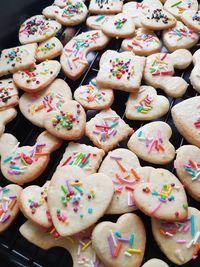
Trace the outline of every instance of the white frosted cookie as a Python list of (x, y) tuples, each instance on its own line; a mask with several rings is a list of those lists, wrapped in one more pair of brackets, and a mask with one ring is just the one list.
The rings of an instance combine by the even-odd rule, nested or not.
[(93, 266), (102, 267), (106, 267), (98, 258), (92, 246), (91, 238), (91, 234), (92, 228), (90, 228), (77, 234), (73, 236), (65, 237), (61, 237), (54, 227), (48, 231), (42, 228), (28, 220), (19, 228), (21, 235), (31, 243), (45, 250), (55, 247), (61, 247), (67, 250), (71, 255), (73, 262), (73, 267), (87, 266), (90, 262)]
[[(152, 219), (152, 229), (153, 235), (158, 245), (162, 251), (170, 261), (178, 265), (182, 266), (186, 263), (193, 259), (193, 260), (197, 259), (195, 264), (198, 263), (198, 252), (200, 244), (200, 211), (192, 207), (188, 207), (188, 215), (187, 219), (183, 221), (184, 220), (173, 222), (163, 221)], [(192, 266), (193, 264), (192, 262), (187, 266)]]
[(43, 15), (37, 15), (27, 19), (21, 26), (19, 32), (19, 40), (21, 44), (25, 44), (37, 42), (42, 42), (57, 34), (57, 33), (61, 28), (61, 24), (57, 22), (54, 20), (50, 20), (46, 19)]
[(172, 131), (170, 127), (167, 123), (160, 121), (156, 121), (144, 125), (137, 130), (133, 134), (129, 140), (128, 144), (128, 148), (136, 154), (140, 158), (148, 162), (156, 164), (166, 164), (172, 161), (175, 155), (175, 149), (173, 145), (169, 141), (172, 134)]
[(165, 10), (160, 8), (152, 9), (154, 8), (150, 8), (143, 14), (141, 14), (141, 21), (142, 27), (147, 28), (153, 30), (163, 30), (168, 29), (176, 25), (176, 21), (175, 17)]
[(47, 200), (47, 194), (49, 183), (49, 181), (48, 181), (41, 187), (34, 185), (29, 186), (23, 189), (21, 192), (19, 200), (19, 205), (20, 209), (26, 218), (30, 220), (36, 224), (40, 225), (40, 226), (48, 229), (52, 226), (52, 222), (49, 210), (48, 211)]
[(35, 93), (43, 89), (53, 82), (55, 78), (56, 78), (60, 71), (61, 66), (59, 62), (55, 60), (48, 60), (35, 65), (35, 67), (25, 70), (16, 72), (13, 76), (13, 79), (16, 85), (21, 89), (29, 93)]
[(16, 87), (11, 78), (7, 79), (0, 80), (0, 110), (4, 110), (14, 106), (18, 105), (19, 98), (18, 97), (18, 91)]
[(176, 176), (175, 176), (169, 171), (165, 169), (154, 169), (151, 173), (149, 178), (149, 182), (143, 183), (138, 184), (134, 191), (134, 197), (136, 206), (144, 213), (148, 216), (162, 220), (172, 221), (183, 220), (187, 218), (188, 212), (187, 201), (187, 197), (183, 186)]
[(200, 49), (198, 49), (193, 55), (193, 61), (194, 67), (190, 75), (190, 81), (194, 89), (198, 92), (200, 92), (200, 74), (199, 76), (200, 70)]
[(182, 96), (185, 92), (188, 86), (187, 82), (181, 77), (175, 76), (174, 78), (174, 68), (180, 69), (184, 69), (188, 67), (192, 60), (192, 55), (188, 50), (184, 49), (179, 49), (174, 52), (170, 54), (166, 53), (159, 53), (151, 55), (147, 57), (146, 64), (144, 72), (144, 79), (147, 84), (152, 86), (157, 89), (161, 89), (168, 95), (172, 97), (178, 97)]
[(143, 263), (142, 267), (169, 267), (169, 265), (163, 261), (159, 259), (154, 258), (150, 260), (148, 260), (144, 265)]
[(102, 1), (96, 0), (91, 0), (89, 6), (89, 12), (95, 14), (113, 14), (120, 13), (122, 10), (123, 4), (123, 0), (100, 0)]
[(98, 87), (97, 88), (96, 80), (94, 79), (92, 79), (89, 84), (80, 86), (80, 87), (75, 90), (74, 95), (75, 100), (81, 104), (85, 109), (94, 110), (100, 110), (109, 108), (112, 104), (114, 100), (114, 93), (112, 89), (102, 89)]
[(184, 21), (184, 24), (191, 28), (195, 31), (199, 32), (200, 30), (200, 11), (187, 10), (183, 12), (182, 17), (181, 16), (183, 23)]
[(72, 95), (71, 90), (67, 83), (64, 80), (60, 79), (55, 79), (50, 85), (43, 90), (37, 93), (24, 93), (20, 98), (19, 102), (19, 106), (20, 110), (25, 117), (35, 125), (42, 128), (44, 127), (44, 117), (46, 113), (49, 113), (53, 111), (61, 109), (63, 104), (67, 101), (72, 99)]
[(1, 233), (7, 229), (12, 223), (18, 214), (19, 210), (19, 208), (18, 204), (19, 198), (22, 188), (20, 186), (13, 184), (11, 184), (4, 187), (0, 187), (0, 215), (1, 213), (0, 222), (0, 233)]
[(23, 184), (32, 181), (38, 177), (45, 169), (49, 161), (50, 157), (50, 153), (54, 151), (59, 148), (62, 142), (58, 139), (51, 135), (45, 131), (40, 134), (37, 139), (35, 145), (31, 146), (25, 146), (19, 147), (20, 144), (16, 138), (11, 134), (6, 133), (1, 136), (0, 141), (1, 168), (2, 173), (6, 179), (14, 183)]
[(1, 110), (0, 111), (0, 136), (2, 135), (5, 130), (5, 125), (10, 122), (17, 116), (17, 112), (15, 108), (7, 108), (9, 109)]
[(55, 37), (51, 37), (51, 38), (44, 42), (40, 43), (37, 49), (36, 60), (40, 62), (41, 62), (48, 59), (49, 60), (58, 57), (62, 52), (63, 47), (62, 44), (59, 39)]
[(54, 19), (63, 25), (68, 26), (74, 26), (79, 24), (86, 20), (87, 13), (88, 13), (86, 5), (82, 2), (84, 1), (75, 0), (71, 0), (66, 2), (66, 6), (63, 8), (58, 7), (60, 6), (52, 5), (47, 7), (43, 9), (42, 14), (46, 17), (50, 19)]
[(184, 145), (177, 150), (177, 154), (175, 162), (176, 172), (179, 178), (184, 185), (187, 191), (192, 197), (198, 201), (200, 201), (200, 160), (199, 162), (200, 156), (200, 150), (198, 147), (191, 145)]
[(113, 16), (114, 15), (105, 15), (101, 14), (103, 15), (97, 15), (89, 16), (86, 21), (86, 23), (87, 27), (88, 27), (95, 30), (101, 30), (101, 29), (103, 25), (109, 18)]
[[(73, 166), (63, 166), (62, 168), (58, 168), (51, 179), (47, 194), (48, 200), (48, 205), (54, 226), (61, 236), (70, 236), (88, 228), (98, 221), (104, 214), (112, 198), (114, 189), (112, 182), (108, 176), (101, 174), (92, 174), (87, 176), (81, 168)], [(70, 195), (70, 198), (67, 196)]]
[(100, 62), (100, 69), (97, 75), (96, 79), (97, 85), (101, 88), (108, 88), (125, 91), (129, 92), (133, 92), (138, 91), (141, 83), (143, 72), (145, 65), (145, 58), (137, 56), (130, 52), (124, 52), (120, 53), (112, 50), (107, 50), (102, 56)]
[(105, 152), (101, 149), (88, 145), (78, 143), (70, 142), (68, 145), (58, 166), (58, 168), (62, 168), (62, 167), (67, 165), (70, 166), (76, 166), (81, 168), (85, 173), (89, 175), (89, 174), (96, 173), (100, 165), (105, 154)]
[(37, 45), (36, 43), (33, 44), (29, 44), (15, 47), (2, 50), (0, 58), (0, 76), (6, 75), (12, 73), (29, 68), (34, 67), (36, 59), (35, 60)]
[(104, 221), (98, 224), (94, 229), (92, 233), (92, 244), (98, 256), (106, 266), (113, 267), (120, 267), (124, 266), (129, 267), (139, 267), (143, 259), (145, 249), (146, 241), (146, 235), (144, 226), (142, 221), (138, 215), (129, 213), (119, 217), (116, 223), (113, 223), (108, 221)]
[(86, 115), (84, 110), (82, 106), (77, 102), (73, 100), (68, 100), (63, 104), (61, 108), (57, 110), (53, 110), (53, 111), (44, 115), (44, 126), (47, 130), (49, 132), (53, 135), (61, 139), (66, 140), (78, 140), (84, 135), (86, 122)]
[(66, 76), (73, 80), (75, 80), (79, 78), (86, 70), (88, 66), (87, 55), (89, 52), (98, 50), (102, 49), (106, 46), (109, 41), (109, 38), (103, 34), (101, 30), (91, 30), (93, 31), (84, 32), (76, 36), (67, 43), (64, 48), (60, 60), (62, 68)]
[(169, 102), (167, 98), (161, 95), (157, 95), (157, 92), (153, 87), (144, 85), (140, 87), (139, 91), (136, 93), (131, 93), (126, 104), (125, 116), (129, 119), (134, 120), (153, 120), (163, 116), (164, 115), (168, 112), (169, 108)]
[(101, 29), (104, 33), (110, 37), (123, 38), (128, 38), (133, 36), (135, 31), (135, 25), (133, 20), (130, 15), (123, 13), (122, 13), (117, 14), (117, 15), (109, 17), (102, 26)]
[(171, 112), (173, 120), (174, 123), (177, 129), (189, 143), (197, 146), (200, 147), (200, 96), (196, 96), (185, 100), (179, 103), (172, 108)]
[(103, 150), (107, 152), (107, 151), (111, 150), (118, 145), (118, 143), (125, 139), (130, 135), (133, 133), (133, 129), (127, 124), (118, 116), (116, 112), (111, 109), (106, 109), (108, 110), (104, 110), (99, 113), (89, 121), (86, 124), (85, 135), (89, 137), (89, 138), (94, 144), (96, 146), (103, 149)]
[(179, 21), (177, 21), (177, 23), (175, 27), (165, 31), (163, 31), (163, 40), (164, 44), (168, 50), (168, 51), (172, 52), (178, 49), (184, 48), (185, 49), (189, 49), (191, 48), (198, 42), (199, 38), (199, 34), (195, 33), (191, 28), (189, 28)]
[(180, 0), (182, 1), (176, 0), (166, 0), (165, 5), (164, 3), (164, 8), (179, 20), (181, 20), (182, 15), (184, 11), (189, 10), (197, 11), (198, 9), (198, 1), (196, 0)]
[(125, 51), (131, 51), (137, 55), (142, 56), (147, 56), (157, 52), (160, 52), (161, 46), (160, 40), (159, 39), (156, 34), (152, 31), (144, 28), (140, 28), (136, 30), (134, 35), (133, 38), (131, 38), (123, 40), (121, 48)]

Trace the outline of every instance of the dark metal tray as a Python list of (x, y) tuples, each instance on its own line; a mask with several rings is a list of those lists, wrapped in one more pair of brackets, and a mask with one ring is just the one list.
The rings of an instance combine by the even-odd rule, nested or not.
[[(70, 254), (62, 248), (55, 248), (45, 251), (33, 245), (24, 239), (20, 234), (18, 230), (21, 225), (26, 221), (21, 213), (10, 228), (0, 235), (0, 267), (23, 266), (72, 267), (73, 265)], [(27, 18), (36, 14), (40, 14), (43, 8), (51, 4), (52, 0), (10, 0), (4, 1), (0, 0), (0, 8), (1, 12), (0, 21), (0, 49), (14, 46), (18, 44), (18, 29), (20, 24)], [(43, 130), (35, 126), (25, 119), (18, 109), (18, 114), (14, 121), (7, 125), (5, 132), (11, 133), (16, 136), (22, 145), (30, 145), (34, 144), (35, 138)], [(139, 211), (135, 212), (142, 218), (146, 228), (147, 236), (147, 243), (144, 261), (154, 257), (162, 259), (168, 263), (172, 267), (178, 266), (169, 261), (159, 249), (154, 240), (151, 232), (150, 219)], [(99, 60), (102, 54), (106, 50), (90, 53), (88, 57), (90, 63), (87, 72), (76, 82), (65, 79), (73, 91), (82, 84), (86, 84), (97, 75), (99, 64)], [(59, 150), (52, 154), (51, 159), (47, 168), (43, 174), (31, 184), (43, 185), (46, 180), (51, 178), (58, 164), (67, 145), (65, 141)], [(169, 111), (165, 116), (159, 119), (166, 122), (172, 127), (173, 133), (171, 140), (176, 149), (182, 145), (187, 143), (177, 131), (174, 125)], [(124, 92), (115, 91), (115, 99), (112, 108), (123, 118), (128, 94)], [(171, 107), (185, 99), (189, 98), (197, 94), (190, 85), (185, 95), (181, 98), (175, 99), (168, 97)], [(189, 84), (189, 77), (192, 67), (192, 65), (185, 70), (176, 72), (176, 75), (182, 76)], [(121, 40), (112, 40), (109, 44), (106, 49), (120, 50), (121, 44)], [(131, 121), (124, 118), (125, 121), (135, 130), (139, 128), (144, 122)], [(200, 259), (195, 260), (181, 266), (188, 267), (200, 267)], [(188, 201), (189, 205), (200, 209), (200, 203), (188, 197)], [(100, 220), (107, 220), (116, 221), (119, 216), (105, 216)], [(88, 30), (84, 25), (80, 25), (76, 30), (76, 34)], [(153, 166), (167, 168), (175, 173), (173, 162), (165, 166)], [(6, 180), (0, 172), (0, 185), (3, 186), (7, 184)], [(92, 111), (87, 111), (87, 120), (94, 116), (96, 112)], [(88, 138), (84, 137), (79, 141), (87, 144), (91, 144)], [(198, 44), (190, 51), (193, 53), (198, 49), (200, 44)], [(126, 141), (120, 143), (120, 147), (126, 147)], [(142, 166), (149, 165), (147, 163), (140, 161)], [(60, 77), (65, 78), (61, 72)], [(158, 92), (162, 95), (162, 90)]]

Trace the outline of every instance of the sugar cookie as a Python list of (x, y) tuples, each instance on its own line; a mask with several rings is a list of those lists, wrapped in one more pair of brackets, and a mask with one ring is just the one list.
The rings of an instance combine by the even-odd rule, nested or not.
[(122, 10), (123, 4), (123, 0), (100, 0), (102, 1), (96, 0), (91, 0), (90, 3), (89, 7), (89, 11), (90, 13), (99, 14), (111, 14), (120, 13)]
[(17, 116), (17, 112), (15, 108), (8, 108), (10, 109), (2, 110), (0, 112), (0, 136), (2, 135), (5, 130), (5, 125), (11, 121)]
[(143, 265), (141, 266), (144, 267), (168, 267), (170, 266), (163, 261), (159, 259), (154, 258), (148, 261)]
[(186, 10), (188, 11), (184, 11), (182, 15), (182, 20), (184, 23), (186, 25), (191, 28), (195, 31), (199, 32), (200, 30), (200, 11), (196, 11), (196, 12), (192, 10)]
[(90, 28), (96, 30), (101, 30), (101, 29), (103, 25), (109, 18), (113, 16), (114, 15), (92, 15), (94, 16), (89, 16), (86, 21), (86, 25)]
[(194, 89), (198, 92), (200, 92), (200, 74), (199, 76), (200, 68), (200, 49), (198, 49), (193, 55), (193, 61), (194, 67), (191, 73), (190, 77), (190, 81)]
[(7, 79), (0, 80), (0, 111), (18, 105), (19, 98), (18, 97), (18, 91), (16, 87), (11, 78)]

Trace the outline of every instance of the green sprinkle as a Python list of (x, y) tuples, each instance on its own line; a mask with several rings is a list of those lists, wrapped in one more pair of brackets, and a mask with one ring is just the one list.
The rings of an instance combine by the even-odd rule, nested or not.
[(188, 205), (187, 204), (183, 204), (183, 208), (186, 209), (187, 209)]
[(134, 234), (131, 234), (130, 237), (129, 242), (131, 248), (133, 246), (134, 238)]
[(93, 213), (93, 209), (92, 208), (88, 208), (88, 214), (92, 214)]
[(115, 234), (117, 237), (121, 238), (122, 236), (120, 232), (116, 231)]
[(12, 156), (8, 156), (10, 157), (5, 158), (3, 162), (5, 163), (11, 160), (12, 160)]
[(106, 17), (104, 16), (106, 15), (100, 15), (102, 16), (98, 16), (95, 20), (97, 22), (98, 22)]
[(177, 6), (183, 2), (181, 1), (180, 1), (172, 5), (170, 6), (173, 7)]
[(62, 191), (66, 194), (67, 192), (66, 188), (62, 185), (61, 186)]
[(138, 134), (138, 138), (142, 136), (142, 132), (141, 130)]

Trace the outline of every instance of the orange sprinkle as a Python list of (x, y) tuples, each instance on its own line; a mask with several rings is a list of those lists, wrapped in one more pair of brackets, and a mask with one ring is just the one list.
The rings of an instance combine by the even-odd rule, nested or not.
[(35, 112), (42, 110), (44, 107), (44, 105), (42, 103), (41, 105), (37, 105), (39, 106), (35, 109)]
[(196, 169), (196, 164), (193, 162), (195, 161), (189, 160), (189, 162), (192, 168)]
[(155, 140), (155, 147), (158, 152), (159, 150), (158, 140)]
[(4, 213), (2, 209), (0, 211), (0, 216)]
[(121, 189), (115, 189), (116, 194), (117, 193), (121, 193)]
[(72, 60), (72, 61), (76, 61), (80, 59), (81, 58), (77, 57)]
[(122, 243), (118, 242), (117, 246), (114, 252), (114, 257), (118, 257), (119, 254), (122, 247)]
[(56, 231), (55, 226), (50, 232), (50, 234), (52, 234)]
[(131, 167), (131, 172), (134, 176), (136, 179), (137, 180), (141, 179), (140, 178), (136, 171), (132, 168)]
[(166, 232), (162, 229), (160, 229), (160, 233), (163, 235), (166, 235)]
[(165, 151), (164, 147), (160, 144), (159, 143), (159, 148), (161, 151)]
[(127, 179), (130, 178), (130, 175), (128, 175), (123, 178), (123, 179)]
[(47, 153), (43, 152), (45, 153), (35, 153), (35, 156), (48, 156), (50, 154), (46, 152)]
[(16, 198), (12, 199), (12, 200), (9, 205), (9, 209), (12, 210), (17, 202), (17, 198)]
[(193, 254), (196, 256), (198, 254), (199, 248), (199, 244), (197, 242), (195, 245), (194, 243), (193, 250)]
[(126, 172), (126, 170), (123, 166), (119, 160), (116, 160), (117, 163), (122, 172)]

